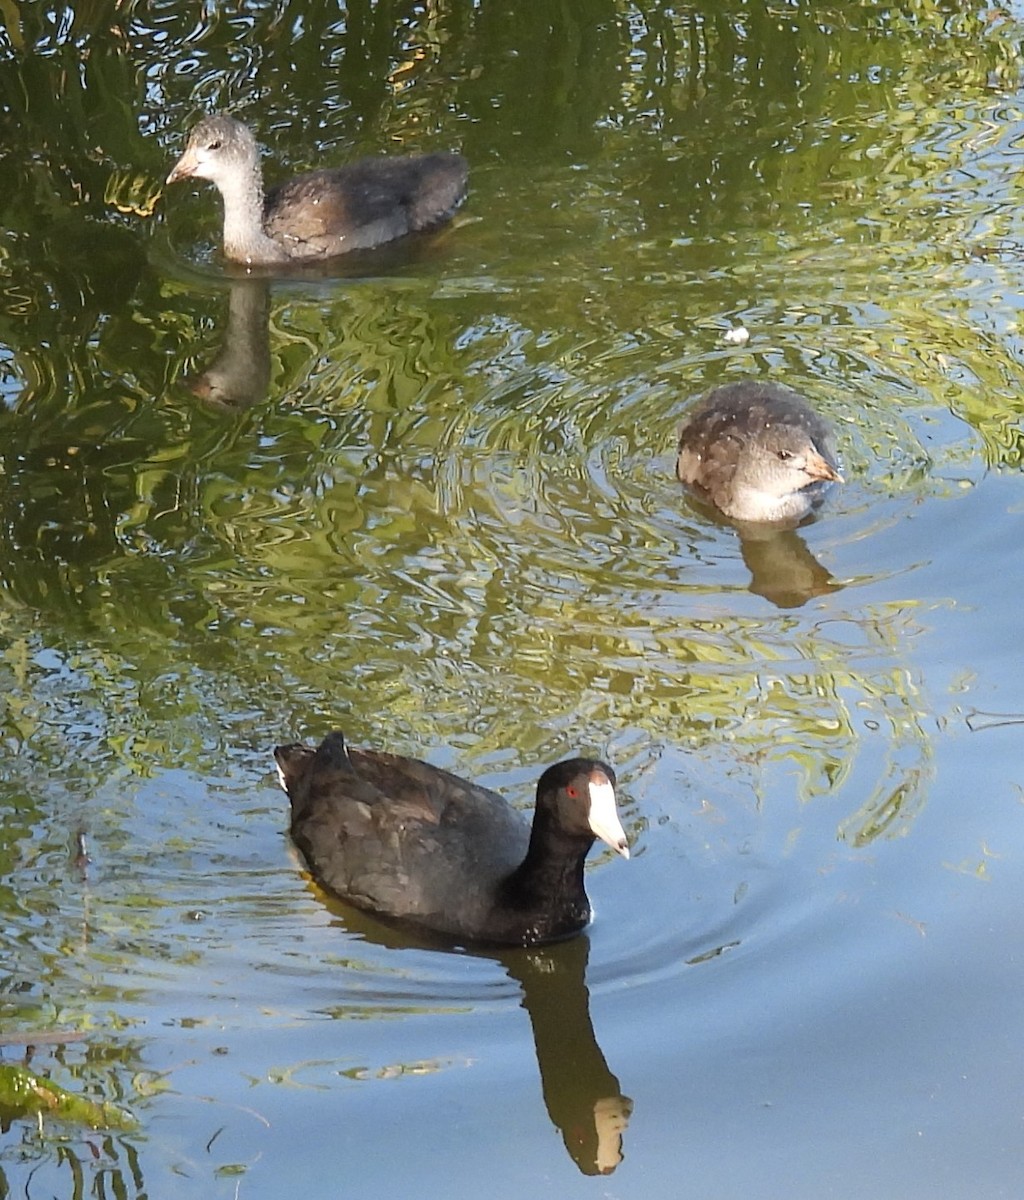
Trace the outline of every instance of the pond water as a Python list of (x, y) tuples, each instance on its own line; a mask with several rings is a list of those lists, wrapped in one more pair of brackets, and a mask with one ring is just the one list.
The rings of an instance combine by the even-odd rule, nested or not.
[[(216, 5), (0, 2), (0, 84), (6, 161), (0, 275), (0, 1056), (135, 1116), (136, 1128), (94, 1131), (53, 1119), (12, 1120), (0, 1136), (0, 1196), (252, 1197), (309, 1196), (844, 1198), (1018, 1197), (1024, 1184), (1024, 1063), (1017, 1010), (1023, 989), (1024, 801), (1018, 765), (1024, 691), (1016, 648), (1021, 627), (1024, 226), (1018, 210), (1024, 10), (908, 0), (900, 5), (735, 2), (663, 6), (605, 0)], [(338, 727), (354, 742), (414, 755), (490, 784), (527, 809), (542, 767), (577, 750), (614, 763), (633, 859), (593, 852), (587, 879), (597, 918), (585, 938), (537, 951), (464, 952), (422, 942), (318, 894), (291, 848), (271, 747)], [(161, 185), (197, 115), (224, 105), (251, 122), (268, 151), (268, 175), (368, 153), (460, 148), (471, 161), (471, 198), (452, 229), (332, 272), (263, 280), (228, 269), (217, 254), (218, 202), (210, 188)], [(711, 385), (750, 376), (785, 381), (836, 424), (846, 480), (817, 522), (774, 536), (745, 536), (688, 501), (673, 479), (674, 444), (686, 407)]]

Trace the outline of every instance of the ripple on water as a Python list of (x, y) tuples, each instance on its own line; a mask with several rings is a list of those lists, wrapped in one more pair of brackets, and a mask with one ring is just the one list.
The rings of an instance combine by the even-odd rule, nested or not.
[[(649, 879), (655, 862), (666, 885), (680, 864), (651, 857), (627, 791), (624, 806), (639, 861), (624, 862), (611, 854), (593, 854), (587, 882), (599, 916), (583, 943), (590, 946), (590, 966), (565, 944), (528, 952), (457, 949), (386, 924), (323, 895), (307, 878), (284, 832), (286, 801), (270, 788), (242, 794), (230, 787), (204, 786), (175, 771), (96, 797), (95, 816), (115, 802), (123, 811), (115, 833), (87, 814), (89, 862), (81, 874), (66, 871), (67, 847), (54, 840), (36, 859), (40, 880), (61, 902), (48, 919), (37, 918), (16, 932), (22, 962), (37, 961), (39, 978), (47, 977), (47, 963), (55, 956), (61, 961), (62, 983), (48, 998), (70, 1017), (77, 993), (89, 997), (90, 1018), (102, 1022), (106, 1005), (117, 1025), (251, 1026), (317, 1018), (382, 1019), (414, 1013), (461, 1014), (511, 1011), (522, 1007), (524, 992), (565, 959), (577, 987), (634, 987), (743, 940), (746, 935), (735, 927), (698, 931), (692, 921), (651, 921), (649, 907), (635, 902), (637, 868)], [(686, 911), (682, 893), (666, 904), (672, 912)]]

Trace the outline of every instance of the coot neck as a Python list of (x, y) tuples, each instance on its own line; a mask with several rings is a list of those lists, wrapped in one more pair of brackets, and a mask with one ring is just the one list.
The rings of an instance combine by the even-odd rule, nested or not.
[(284, 248), (265, 233), (263, 226), (265, 201), (261, 166), (258, 161), (244, 165), (236, 172), (227, 173), (216, 182), (223, 198), (224, 214), (223, 247), (227, 257), (241, 262), (258, 263), (287, 261), (289, 257)]
[(547, 940), (569, 935), (584, 927), (590, 921), (591, 909), (584, 885), (584, 862), (594, 839), (566, 833), (548, 822), (541, 813), (536, 813), (527, 853), (522, 863), (507, 879), (504, 890), (506, 902), (527, 917), (532, 936), (529, 940)]

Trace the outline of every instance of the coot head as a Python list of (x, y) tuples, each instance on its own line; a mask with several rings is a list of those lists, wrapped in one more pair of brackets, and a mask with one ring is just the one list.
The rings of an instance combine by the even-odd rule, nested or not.
[(202, 119), (191, 130), (184, 151), (167, 178), (167, 184), (191, 177), (206, 179), (222, 188), (240, 175), (251, 174), (259, 161), (259, 150), (253, 133), (246, 125), (229, 116), (221, 114)]
[(546, 769), (538, 782), (535, 830), (539, 819), (543, 826), (571, 836), (577, 836), (592, 842), (596, 836), (625, 858), (629, 858), (628, 843), (618, 815), (615, 798), (616, 777), (611, 767), (596, 760), (576, 759), (561, 762)]

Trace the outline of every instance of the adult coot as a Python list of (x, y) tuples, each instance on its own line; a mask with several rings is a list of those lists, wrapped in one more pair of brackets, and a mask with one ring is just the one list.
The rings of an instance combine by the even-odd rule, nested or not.
[(539, 779), (533, 825), (496, 793), (418, 760), (377, 751), (348, 748), (341, 732), (332, 732), (317, 749), (296, 743), (274, 749), (281, 782), (291, 801), (291, 833), (314, 878), (326, 890), (356, 906), (469, 942), (532, 945), (569, 937), (585, 927), (593, 915), (583, 882), (584, 859), (597, 836), (628, 859), (627, 841), (616, 809), (613, 770), (603, 762), (580, 757), (550, 766)]
[(448, 153), (363, 159), (338, 168), (312, 171), (278, 185), (265, 194), (257, 142), (248, 126), (224, 114), (200, 120), (189, 135), (184, 151), (168, 176), (167, 184), (190, 177), (207, 179), (219, 189), (224, 205), (223, 250), (228, 258), (254, 265), (321, 260), (356, 250), (372, 248), (414, 231), (429, 229), (448, 220), (466, 197), (467, 165), (463, 156)]
[(830, 482), (841, 482), (832, 428), (795, 392), (777, 384), (749, 380), (717, 387), (700, 401), (681, 430), (676, 470), (678, 478), (729, 516), (740, 521), (772, 522), (800, 520), (821, 502)]

